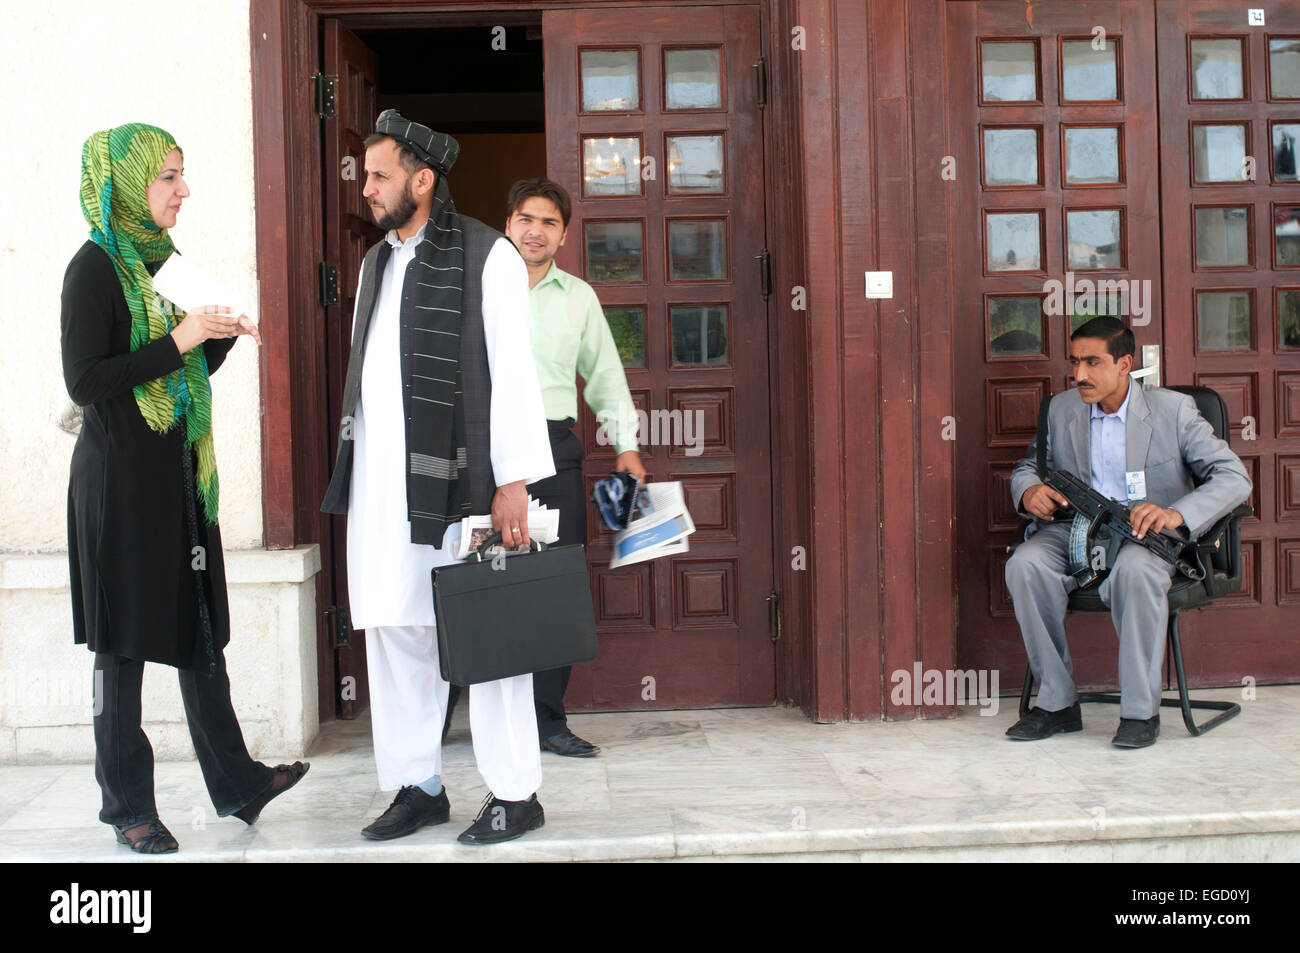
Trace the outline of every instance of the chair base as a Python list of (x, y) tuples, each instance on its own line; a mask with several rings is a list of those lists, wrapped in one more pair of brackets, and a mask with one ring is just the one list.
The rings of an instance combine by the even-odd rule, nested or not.
[[(1179, 695), (1178, 699), (1161, 699), (1161, 707), (1180, 708), (1187, 731), (1193, 736), (1199, 736), (1241, 713), (1241, 704), (1226, 701), (1194, 700), (1188, 696), (1178, 623), (1178, 609), (1170, 612), (1168, 629), (1169, 645), (1177, 680)], [(1121, 700), (1119, 693), (1105, 692), (1079, 693), (1078, 699), (1080, 703), (1104, 703), (1119, 704)], [(1022, 718), (1029, 710), (1029, 703), (1033, 688), (1033, 671), (1027, 668), (1019, 706), (1019, 713)], [(1216, 711), (1220, 713), (1199, 724), (1194, 721), (1193, 709)]]
[[(1161, 708), (1182, 708), (1183, 721), (1190, 735), (1199, 736), (1241, 713), (1241, 705), (1234, 702), (1190, 699), (1181, 694), (1177, 699), (1161, 699)], [(1121, 700), (1119, 693), (1086, 692), (1078, 694), (1078, 700), (1081, 704), (1096, 703), (1120, 704)], [(1027, 672), (1025, 686), (1022, 691), (1019, 713), (1022, 717), (1028, 712), (1033, 683), (1032, 672)], [(1221, 712), (1198, 725), (1195, 721), (1192, 712), (1197, 709)]]

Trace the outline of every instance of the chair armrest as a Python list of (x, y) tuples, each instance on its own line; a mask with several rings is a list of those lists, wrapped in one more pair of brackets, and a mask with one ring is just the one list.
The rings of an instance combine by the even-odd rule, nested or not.
[(1238, 506), (1214, 523), (1196, 542), (1198, 548), (1215, 551), (1216, 555), (1225, 555), (1221, 543), (1223, 537), (1231, 525), (1252, 514), (1253, 510), (1249, 505), (1243, 503)]
[(1248, 504), (1242, 503), (1217, 521), (1197, 541), (1203, 564), (1209, 568), (1205, 581), (1208, 592), (1214, 598), (1240, 589), (1242, 581), (1240, 534), (1240, 520), (1254, 511)]
[(1012, 541), (1007, 545), (1006, 549), (1007, 555), (1013, 555), (1019, 546), (1026, 541), (1026, 534), (1033, 521), (1024, 520), (1017, 529)]

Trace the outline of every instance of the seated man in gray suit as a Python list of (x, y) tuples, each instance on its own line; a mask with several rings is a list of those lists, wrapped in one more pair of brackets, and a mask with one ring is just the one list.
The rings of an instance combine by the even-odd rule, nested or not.
[[(1249, 496), (1252, 484), (1242, 463), (1199, 413), (1192, 397), (1160, 388), (1145, 390), (1129, 378), (1135, 350), (1134, 334), (1117, 318), (1099, 317), (1088, 321), (1071, 335), (1070, 358), (1076, 387), (1053, 397), (1048, 411), (1047, 470), (1066, 469), (1104, 495), (1132, 504), (1131, 521), (1136, 535), (1167, 530), (1195, 539)], [(1033, 520), (1028, 537), (1006, 564), (1005, 576), (1032, 670), (1040, 682), (1037, 705), (1006, 732), (1014, 740), (1036, 740), (1083, 728), (1064, 625), (1069, 593), (1077, 584), (1067, 568), (1071, 513), (1053, 521), (1053, 513), (1067, 501), (1039, 478), (1035, 463), (1038, 435), (1011, 475), (1011, 493), (1020, 514)], [(1125, 542), (1098, 593), (1109, 609), (1119, 637), (1120, 726), (1112, 742), (1118, 747), (1137, 748), (1153, 744), (1158, 736), (1162, 662), (1173, 568), (1143, 547)]]

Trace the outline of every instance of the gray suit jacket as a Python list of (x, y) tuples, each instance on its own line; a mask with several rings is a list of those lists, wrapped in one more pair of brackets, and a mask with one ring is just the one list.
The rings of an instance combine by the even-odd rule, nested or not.
[[(1145, 470), (1147, 500), (1162, 507), (1175, 509), (1182, 515), (1190, 539), (1196, 539), (1222, 517), (1248, 498), (1253, 487), (1244, 465), (1225, 441), (1218, 439), (1190, 396), (1162, 388), (1143, 390), (1136, 380), (1130, 382), (1131, 393), (1126, 424), (1126, 471)], [(1090, 431), (1091, 405), (1085, 404), (1075, 388), (1053, 396), (1048, 413), (1047, 469), (1064, 469), (1090, 484)], [(1041, 482), (1037, 472), (1037, 441), (1040, 435), (1028, 447), (1028, 456), (1019, 461), (1011, 475), (1011, 494), (1018, 512), (1027, 519), (1034, 519), (1020, 506), (1024, 491)], [(1196, 487), (1194, 479), (1205, 481)]]

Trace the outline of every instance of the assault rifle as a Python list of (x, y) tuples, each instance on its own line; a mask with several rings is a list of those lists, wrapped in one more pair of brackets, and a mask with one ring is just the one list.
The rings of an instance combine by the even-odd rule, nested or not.
[(1186, 577), (1199, 581), (1205, 579), (1205, 568), (1196, 545), (1171, 533), (1149, 531), (1139, 540), (1134, 533), (1130, 519), (1130, 507), (1103, 495), (1068, 471), (1059, 468), (1048, 475), (1044, 482), (1067, 499), (1075, 515), (1070, 540), (1070, 569), (1082, 588), (1092, 583), (1101, 574), (1090, 558), (1098, 531), (1104, 528), (1108, 539), (1105, 547), (1105, 569), (1112, 567), (1121, 545), (1126, 541), (1134, 542), (1172, 565)]

